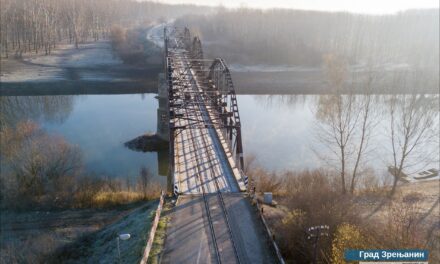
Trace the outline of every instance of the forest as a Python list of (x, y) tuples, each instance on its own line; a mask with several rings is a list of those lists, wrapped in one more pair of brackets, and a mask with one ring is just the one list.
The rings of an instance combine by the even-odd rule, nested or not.
[(64, 42), (74, 43), (77, 48), (79, 43), (89, 40), (96, 40), (109, 37), (108, 36), (113, 25), (126, 26), (147, 25), (152, 22), (158, 20), (164, 21), (168, 19), (188, 13), (208, 13), (212, 8), (198, 7), (187, 5), (170, 6), (152, 2), (140, 2), (125, 0), (0, 0), (0, 22), (1, 26), (0, 33), (1, 44), (0, 53), (2, 57), (7, 57), (11, 54), (18, 57), (27, 52), (50, 54), (55, 47), (57, 43)]
[(247, 65), (255, 64), (276, 65), (321, 66), (323, 56), (331, 52), (345, 58), (352, 64), (363, 66), (370, 63), (381, 64), (406, 65), (438, 68), (439, 24), (439, 9), (411, 10), (389, 15), (366, 15), (338, 12), (327, 12), (280, 9), (261, 10), (244, 8), (234, 9), (188, 5), (168, 5), (152, 2), (141, 2), (126, 0), (73, 0), (18, 0), (1, 0), (0, 56), (7, 57), (11, 54), (18, 57), (27, 52), (50, 54), (57, 43), (66, 42), (77, 44), (90, 40), (96, 40), (108, 37), (113, 26), (130, 27), (150, 24), (154, 21), (169, 22), (176, 17), (174, 24), (180, 26), (189, 26), (194, 33), (201, 35), (207, 55), (211, 57), (222, 56), (229, 62)]
[(439, 44), (439, 9), (413, 10), (387, 15), (366, 15), (338, 12), (325, 12), (278, 9), (268, 10), (238, 9), (234, 10), (218, 9), (214, 15), (185, 16), (176, 20), (176, 25), (187, 25), (201, 36), (207, 53), (211, 57), (221, 56), (231, 63), (236, 63), (248, 65), (254, 64), (281, 65), (318, 66), (322, 64), (323, 55), (330, 53), (346, 58), (351, 64), (364, 65), (374, 61), (375, 64), (406, 64), (426, 67), (435, 66), (438, 70)]

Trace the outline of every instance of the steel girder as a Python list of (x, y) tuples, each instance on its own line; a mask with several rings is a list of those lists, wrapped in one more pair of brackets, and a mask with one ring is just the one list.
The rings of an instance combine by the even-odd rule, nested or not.
[[(179, 133), (179, 130), (188, 129), (213, 128), (222, 133), (223, 137), (228, 143), (231, 151), (240, 169), (244, 168), (243, 150), (240, 118), (235, 90), (229, 69), (223, 59), (219, 58), (212, 60), (208, 60), (204, 59), (201, 41), (198, 37), (194, 37), (191, 45), (188, 45), (188, 39), (190, 35), (189, 31), (186, 27), (183, 31), (173, 28), (165, 38), (174, 40), (173, 44), (168, 41), (166, 53), (166, 77), (168, 84), (170, 128), (170, 155), (174, 155), (174, 139), (175, 133)], [(209, 122), (199, 114), (202, 105), (209, 113), (210, 117)], [(181, 126), (177, 125), (179, 120), (184, 120), (185, 125)], [(209, 67), (205, 67), (205, 63), (211, 63)]]

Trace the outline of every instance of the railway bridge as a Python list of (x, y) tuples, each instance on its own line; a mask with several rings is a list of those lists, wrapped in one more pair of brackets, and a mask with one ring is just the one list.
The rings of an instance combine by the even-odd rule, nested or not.
[(161, 261), (165, 263), (276, 263), (277, 261), (266, 232), (259, 220), (256, 212), (246, 197), (247, 179), (242, 170), (244, 165), (241, 126), (236, 95), (230, 72), (224, 60), (220, 58), (212, 59), (204, 58), (201, 40), (196, 36), (192, 38), (189, 29), (164, 28), (164, 69), (165, 73), (159, 88), (159, 97), (167, 105), (158, 111), (158, 120), (161, 120), (162, 127), (158, 127), (158, 132), (168, 137), (170, 161), (169, 170), (169, 189), (179, 197), (171, 215), (171, 219), (167, 232), (164, 253)]
[(247, 179), (242, 173), (243, 163), (243, 152), (240, 119), (236, 96), (230, 73), (226, 63), (220, 58), (210, 60), (204, 58), (200, 39), (196, 37), (191, 41), (190, 31), (186, 28), (181, 31), (175, 29), (165, 33), (166, 79), (168, 94), (170, 158), (170, 170), (174, 185), (174, 192), (181, 194), (197, 194), (223, 192), (234, 192), (245, 191)]

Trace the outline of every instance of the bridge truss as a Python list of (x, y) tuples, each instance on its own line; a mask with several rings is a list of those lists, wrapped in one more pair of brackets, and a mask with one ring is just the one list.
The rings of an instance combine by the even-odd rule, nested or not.
[[(174, 157), (175, 153), (174, 142), (175, 137), (184, 130), (192, 129), (213, 128), (226, 143), (241, 174), (244, 166), (241, 125), (235, 90), (227, 64), (222, 58), (210, 59), (204, 59), (201, 41), (196, 35), (192, 40), (188, 28), (181, 29), (173, 28), (164, 30), (166, 70), (166, 77), (168, 88), (170, 143), (170, 157)], [(174, 159), (171, 158), (170, 170), (174, 171)], [(205, 116), (200, 114), (201, 108), (208, 114)]]

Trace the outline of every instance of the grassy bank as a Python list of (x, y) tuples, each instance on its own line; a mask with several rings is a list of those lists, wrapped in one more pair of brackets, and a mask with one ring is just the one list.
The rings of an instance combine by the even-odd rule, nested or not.
[(148, 236), (151, 225), (158, 202), (156, 200), (147, 203), (109, 225), (95, 232), (84, 236), (72, 243), (67, 245), (60, 249), (53, 255), (49, 259), (51, 263), (114, 263), (118, 261), (118, 254), (116, 237), (120, 234), (129, 233), (132, 237), (125, 241), (120, 241), (121, 263), (138, 263), (141, 259)]
[[(103, 209), (75, 209), (52, 211), (25, 211), (21, 212), (11, 211), (2, 211), (0, 218), (1, 222), (0, 243), (1, 263), (43, 263), (47, 262), (47, 258), (62, 247), (66, 247), (82, 238), (106, 228), (124, 219), (140, 207), (145, 207), (145, 202), (133, 203), (115, 207)], [(154, 204), (154, 202), (150, 202), (147, 204)]]
[(172, 207), (172, 205), (170, 201), (165, 201), (164, 205), (155, 235), (153, 243), (148, 260), (148, 264), (155, 264), (160, 263), (161, 254), (164, 247), (166, 236), (166, 232), (167, 226), (170, 220), (170, 218), (168, 214)]

